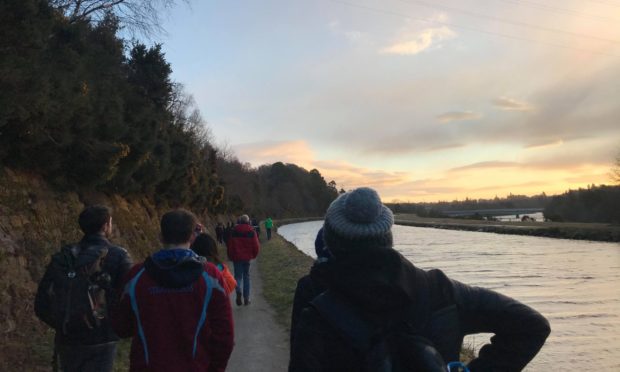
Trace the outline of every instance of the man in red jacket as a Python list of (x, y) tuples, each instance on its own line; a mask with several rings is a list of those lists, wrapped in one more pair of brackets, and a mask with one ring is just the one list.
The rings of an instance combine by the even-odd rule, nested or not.
[[(230, 237), (227, 243), (227, 251), (229, 259), (233, 261), (234, 269), (234, 275), (237, 282), (236, 293), (236, 303), (238, 306), (242, 305), (242, 287), (243, 289), (243, 304), (249, 305), (250, 289), (250, 274), (249, 276), (250, 261), (256, 258), (259, 252), (260, 247), (256, 232), (250, 224), (250, 220), (248, 215), (243, 215), (238, 218), (238, 223), (234, 228)], [(243, 281), (243, 287), (240, 286)]]
[(217, 268), (189, 249), (190, 243), (194, 238), (197, 222), (193, 213), (183, 210), (175, 210), (165, 214), (161, 220), (161, 237), (164, 248), (131, 269), (125, 279), (125, 288), (120, 303), (113, 316), (114, 329), (120, 337), (133, 337), (130, 356), (130, 371), (194, 371), (217, 372), (224, 371), (233, 348), (233, 323), (230, 302), (224, 288), (222, 276)]

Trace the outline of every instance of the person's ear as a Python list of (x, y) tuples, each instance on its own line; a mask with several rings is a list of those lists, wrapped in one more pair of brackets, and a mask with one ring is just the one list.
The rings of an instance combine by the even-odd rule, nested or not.
[(108, 221), (103, 225), (102, 230), (104, 234), (105, 235), (109, 237), (112, 235), (112, 230), (113, 232), (112, 225), (112, 217), (110, 217)]

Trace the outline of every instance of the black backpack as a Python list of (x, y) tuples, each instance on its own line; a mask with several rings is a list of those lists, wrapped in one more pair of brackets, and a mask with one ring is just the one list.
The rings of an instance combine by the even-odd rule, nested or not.
[(56, 331), (68, 336), (88, 332), (100, 326), (101, 320), (107, 317), (106, 290), (110, 289), (111, 281), (110, 275), (101, 270), (109, 248), (101, 245), (84, 247), (79, 245), (69, 245), (63, 247), (52, 256), (47, 275), (49, 275), (52, 283), (47, 294), (50, 299), (50, 309), (49, 319)]
[(315, 308), (327, 322), (341, 334), (352, 346), (356, 354), (361, 360), (364, 372), (396, 372), (411, 371), (428, 372), (467, 371), (466, 367), (458, 362), (446, 363), (431, 341), (419, 333), (431, 316), (422, 312), (411, 314), (410, 319), (404, 319), (400, 322), (394, 322), (389, 328), (382, 328), (375, 325), (364, 316), (363, 312), (334, 291), (328, 290), (311, 300), (311, 306)]

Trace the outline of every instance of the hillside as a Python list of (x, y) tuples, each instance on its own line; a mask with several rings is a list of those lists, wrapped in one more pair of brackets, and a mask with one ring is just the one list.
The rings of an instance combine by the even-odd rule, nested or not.
[[(158, 247), (158, 219), (167, 208), (162, 205), (157, 207), (145, 198), (131, 200), (117, 196), (112, 196), (101, 193), (83, 194), (56, 191), (40, 177), (24, 173), (17, 173), (5, 168), (0, 170), (0, 270), (2, 277), (0, 284), (0, 341), (4, 346), (0, 350), (0, 370), (48, 371), (52, 353), (52, 332), (34, 316), (33, 301), (38, 281), (41, 277), (50, 255), (64, 243), (75, 241), (81, 237), (76, 221), (78, 214), (86, 203), (104, 203), (113, 209), (114, 236), (113, 241), (127, 248), (135, 260), (141, 260)], [(204, 215), (199, 218), (209, 227), (213, 226), (212, 220)]]

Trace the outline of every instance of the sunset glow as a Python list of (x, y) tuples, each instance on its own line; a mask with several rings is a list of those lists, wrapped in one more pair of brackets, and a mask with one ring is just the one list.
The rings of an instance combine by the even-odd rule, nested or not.
[(504, 1), (444, 0), (436, 2), (399, 0), (329, 1), (272, 1), (192, 2), (191, 8), (180, 6), (170, 14), (163, 48), (174, 70), (173, 76), (192, 92), (218, 143), (227, 143), (241, 160), (255, 166), (280, 161), (318, 169), (327, 181), (333, 180), (345, 190), (364, 185), (377, 188), (384, 200), (421, 201), (503, 197), (509, 194), (554, 194), (591, 184), (610, 183), (609, 172), (620, 147), (620, 2), (569, 1), (521, 2)]

